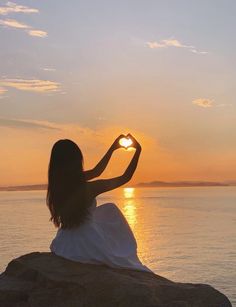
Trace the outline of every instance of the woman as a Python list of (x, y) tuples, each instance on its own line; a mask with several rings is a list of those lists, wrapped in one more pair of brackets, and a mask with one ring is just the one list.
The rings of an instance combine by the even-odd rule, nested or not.
[(47, 204), (51, 214), (51, 221), (59, 228), (56, 235), (50, 246), (51, 251), (57, 255), (61, 256), (68, 259), (85, 263), (104, 264), (112, 267), (127, 268), (145, 271), (151, 271), (141, 263), (137, 255), (137, 245), (133, 234), (124, 216), (115, 204), (109, 203), (96, 207), (96, 197), (101, 194), (119, 187), (128, 182), (132, 177), (136, 169), (141, 151), (141, 146), (130, 133), (127, 137), (132, 140), (132, 145), (136, 150), (132, 159), (123, 175), (109, 179), (89, 181), (96, 177), (100, 176), (106, 167), (114, 151), (122, 146), (119, 143), (120, 139), (126, 137), (122, 134), (116, 139), (107, 152), (95, 168), (87, 171), (83, 171), (83, 158), (82, 153), (77, 145), (70, 140), (60, 140), (53, 145), (49, 166), (48, 179)]

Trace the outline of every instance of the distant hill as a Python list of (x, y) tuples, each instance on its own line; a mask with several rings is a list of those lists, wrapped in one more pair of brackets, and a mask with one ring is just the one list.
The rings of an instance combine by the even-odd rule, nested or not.
[[(236, 186), (236, 181), (229, 181), (224, 182), (192, 181), (177, 181), (169, 182), (161, 181), (143, 182), (136, 184), (135, 187), (211, 187), (232, 186)], [(42, 190), (46, 190), (47, 188), (47, 184), (37, 184), (33, 185), (14, 186), (10, 186), (0, 187), (0, 191), (25, 191)]]
[(151, 182), (142, 182), (136, 185), (136, 187), (202, 187), (225, 186), (236, 185), (224, 182), (216, 182), (198, 181), (177, 181), (171, 182), (157, 181), (153, 181)]
[(231, 186), (235, 186), (236, 184), (236, 180), (227, 180), (229, 181), (224, 181)]

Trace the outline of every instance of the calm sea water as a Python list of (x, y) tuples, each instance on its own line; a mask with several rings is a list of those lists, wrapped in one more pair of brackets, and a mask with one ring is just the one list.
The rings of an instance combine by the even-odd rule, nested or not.
[[(138, 241), (138, 250), (141, 260), (155, 272), (172, 280), (182, 282), (205, 283), (210, 284), (227, 295), (235, 307), (236, 305), (236, 187), (211, 187), (209, 188), (157, 188), (135, 189), (129, 188), (121, 189), (105, 194), (97, 200), (99, 205), (105, 202), (115, 202), (125, 215)], [(28, 192), (0, 192), (0, 256), (0, 271), (3, 271), (10, 260), (23, 254), (35, 251), (48, 251), (50, 243), (55, 234), (56, 230), (49, 220), (49, 213), (45, 203), (45, 191), (32, 191)]]

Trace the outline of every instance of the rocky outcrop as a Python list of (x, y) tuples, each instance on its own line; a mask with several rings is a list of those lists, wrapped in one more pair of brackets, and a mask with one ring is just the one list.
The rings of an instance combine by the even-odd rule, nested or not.
[(152, 273), (123, 269), (114, 269), (101, 265), (97, 265), (83, 264), (70, 261), (57, 256), (51, 253), (42, 253), (37, 252), (25, 255), (11, 261), (8, 265), (4, 273), (0, 274), (0, 307), (101, 307), (200, 307), (230, 307), (231, 305), (228, 299), (222, 294), (210, 286), (201, 284), (176, 283)]

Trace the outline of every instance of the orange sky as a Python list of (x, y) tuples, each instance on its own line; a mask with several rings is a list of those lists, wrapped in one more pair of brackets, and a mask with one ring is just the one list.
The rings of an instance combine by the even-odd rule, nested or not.
[[(111, 144), (112, 140), (121, 132), (126, 133), (130, 131), (128, 128), (114, 127), (105, 127), (95, 130), (81, 127), (77, 125), (58, 125), (46, 122), (34, 122), (35, 128), (1, 128), (1, 142), (5, 144), (1, 151), (1, 159), (0, 168), (1, 174), (5, 174), (0, 179), (0, 185), (15, 185), (45, 183), (47, 179), (47, 167), (51, 148), (54, 142), (60, 138), (69, 138), (75, 141), (81, 148), (84, 154), (85, 164), (85, 168), (93, 167), (99, 160)], [(191, 154), (190, 151), (185, 152), (185, 149), (174, 152), (160, 144), (153, 138), (137, 130), (131, 130), (141, 143), (143, 148), (141, 159), (136, 173), (131, 183), (136, 183), (144, 181), (161, 180), (222, 180), (234, 178), (235, 160), (233, 155), (221, 156), (216, 153), (207, 156), (200, 151)], [(133, 153), (120, 149), (114, 153), (111, 162), (102, 177), (107, 178), (122, 174), (130, 159)], [(231, 158), (232, 164), (232, 173), (225, 167)]]

